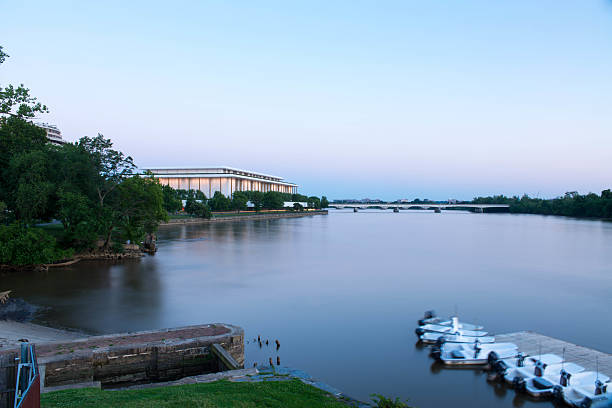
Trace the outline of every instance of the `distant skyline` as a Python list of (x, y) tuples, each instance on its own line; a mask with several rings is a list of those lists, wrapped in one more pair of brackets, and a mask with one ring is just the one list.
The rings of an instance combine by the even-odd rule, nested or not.
[(1, 2), (0, 44), (10, 56), (0, 67), (0, 85), (24, 83), (51, 111), (38, 119), (58, 126), (68, 141), (101, 133), (144, 168), (153, 166), (198, 167), (221, 164), (281, 176), (300, 185), (300, 192), (337, 199), (370, 197), (391, 200), (402, 198), (461, 199), (496, 194), (554, 197), (573, 190), (586, 193), (612, 187), (612, 0), (413, 1), (273, 1), (137, 2), (6, 1)]

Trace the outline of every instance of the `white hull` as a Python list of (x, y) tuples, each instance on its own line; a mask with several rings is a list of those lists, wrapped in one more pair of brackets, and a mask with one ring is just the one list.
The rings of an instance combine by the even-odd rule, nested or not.
[(449, 335), (445, 335), (438, 333), (429, 332), (429, 333), (422, 334), (419, 338), (423, 343), (432, 344), (436, 344), (440, 338), (446, 343), (466, 343), (471, 344), (476, 342), (477, 340), (481, 343), (494, 343), (496, 339), (492, 336), (476, 337), (465, 336)]
[[(550, 366), (546, 368), (546, 375), (542, 378), (539, 388), (536, 384), (535, 377), (526, 380), (525, 387), (525, 391), (531, 396), (535, 398), (544, 398), (552, 395), (555, 386), (561, 386), (561, 370), (564, 370), (571, 375), (570, 382), (575, 379), (576, 375), (584, 371), (583, 367), (573, 363), (566, 363), (560, 365), (558, 364)], [(546, 387), (542, 386), (542, 382), (548, 382), (550, 386)]]
[(471, 345), (463, 344), (454, 344), (446, 343), (441, 347), (438, 359), (447, 365), (483, 365), (488, 364), (490, 353), (494, 352), (500, 358), (509, 358), (517, 354), (518, 350), (516, 345), (512, 343), (486, 344), (475, 344)]

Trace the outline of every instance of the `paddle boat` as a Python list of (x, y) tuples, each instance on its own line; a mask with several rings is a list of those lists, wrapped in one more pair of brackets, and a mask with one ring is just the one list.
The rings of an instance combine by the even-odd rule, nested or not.
[(570, 380), (572, 383), (580, 380), (574, 377), (584, 371), (584, 367), (568, 362), (549, 366), (546, 370), (546, 375), (542, 376), (535, 376), (525, 379), (525, 383), (521, 383), (521, 389), (528, 393), (531, 396), (535, 398), (540, 398), (553, 395), (553, 391), (556, 386), (567, 387), (570, 385)]
[(556, 399), (563, 399), (569, 406), (584, 408), (589, 408), (602, 401), (612, 401), (612, 389), (608, 392), (608, 384), (611, 380), (608, 376), (595, 372), (585, 372), (576, 375), (572, 380), (572, 385), (564, 388), (556, 387), (553, 392)]
[(495, 336), (486, 336), (478, 337), (461, 335), (451, 334), (444, 334), (432, 332), (427, 332), (419, 336), (419, 340), (424, 343), (429, 344), (437, 344), (439, 345), (445, 343), (475, 343), (477, 340), (481, 343), (495, 343)]
[(534, 376), (542, 377), (546, 368), (552, 365), (560, 364), (564, 361), (562, 357), (554, 354), (544, 354), (525, 358), (521, 361), (519, 358), (515, 359), (504, 359), (504, 363), (507, 367), (503, 372), (503, 376), (506, 382), (510, 384), (515, 388), (519, 388), (526, 378), (530, 378)]
[(482, 344), (478, 341), (472, 344), (445, 343), (437, 350), (432, 351), (432, 356), (447, 365), (481, 365), (488, 364), (490, 354), (495, 353), (502, 358), (510, 358), (516, 355), (518, 351), (517, 346), (512, 343), (502, 343)]
[(475, 331), (484, 329), (484, 327), (482, 326), (469, 323), (460, 322), (457, 316), (450, 317), (452, 319), (447, 320), (437, 317), (434, 311), (426, 311), (423, 319), (418, 320), (418, 325), (423, 326), (429, 324), (433, 324), (443, 326), (453, 326), (455, 320), (458, 328), (468, 330), (473, 330)]

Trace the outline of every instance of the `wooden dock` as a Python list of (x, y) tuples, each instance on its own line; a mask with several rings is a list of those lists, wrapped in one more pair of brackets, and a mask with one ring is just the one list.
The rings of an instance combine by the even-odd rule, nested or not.
[(610, 354), (574, 344), (530, 331), (523, 331), (514, 333), (496, 335), (496, 342), (510, 342), (516, 344), (521, 352), (529, 355), (536, 356), (541, 352), (542, 354), (551, 353), (562, 356), (565, 348), (565, 359), (566, 361), (575, 363), (583, 367), (588, 371), (597, 371), (597, 364), (600, 372), (612, 377), (612, 354)]

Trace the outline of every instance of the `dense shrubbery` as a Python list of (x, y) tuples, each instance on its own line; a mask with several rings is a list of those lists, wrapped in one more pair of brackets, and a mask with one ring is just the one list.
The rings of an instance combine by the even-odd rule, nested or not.
[(9, 225), (0, 225), (0, 264), (7, 264), (20, 266), (38, 264), (46, 264), (71, 257), (73, 254), (73, 250), (63, 250), (58, 247), (54, 238), (44, 231), (36, 228), (29, 228), (24, 224), (20, 222), (14, 222)]
[(601, 195), (590, 193), (586, 195), (581, 195), (576, 192), (568, 192), (562, 197), (551, 199), (546, 199), (532, 198), (526, 195), (520, 198), (516, 196), (512, 197), (508, 197), (501, 195), (490, 197), (477, 197), (472, 202), (476, 204), (510, 204), (509, 210), (513, 213), (522, 213), (566, 216), (577, 217), (591, 217), (612, 219), (612, 192), (608, 189), (601, 192)]

